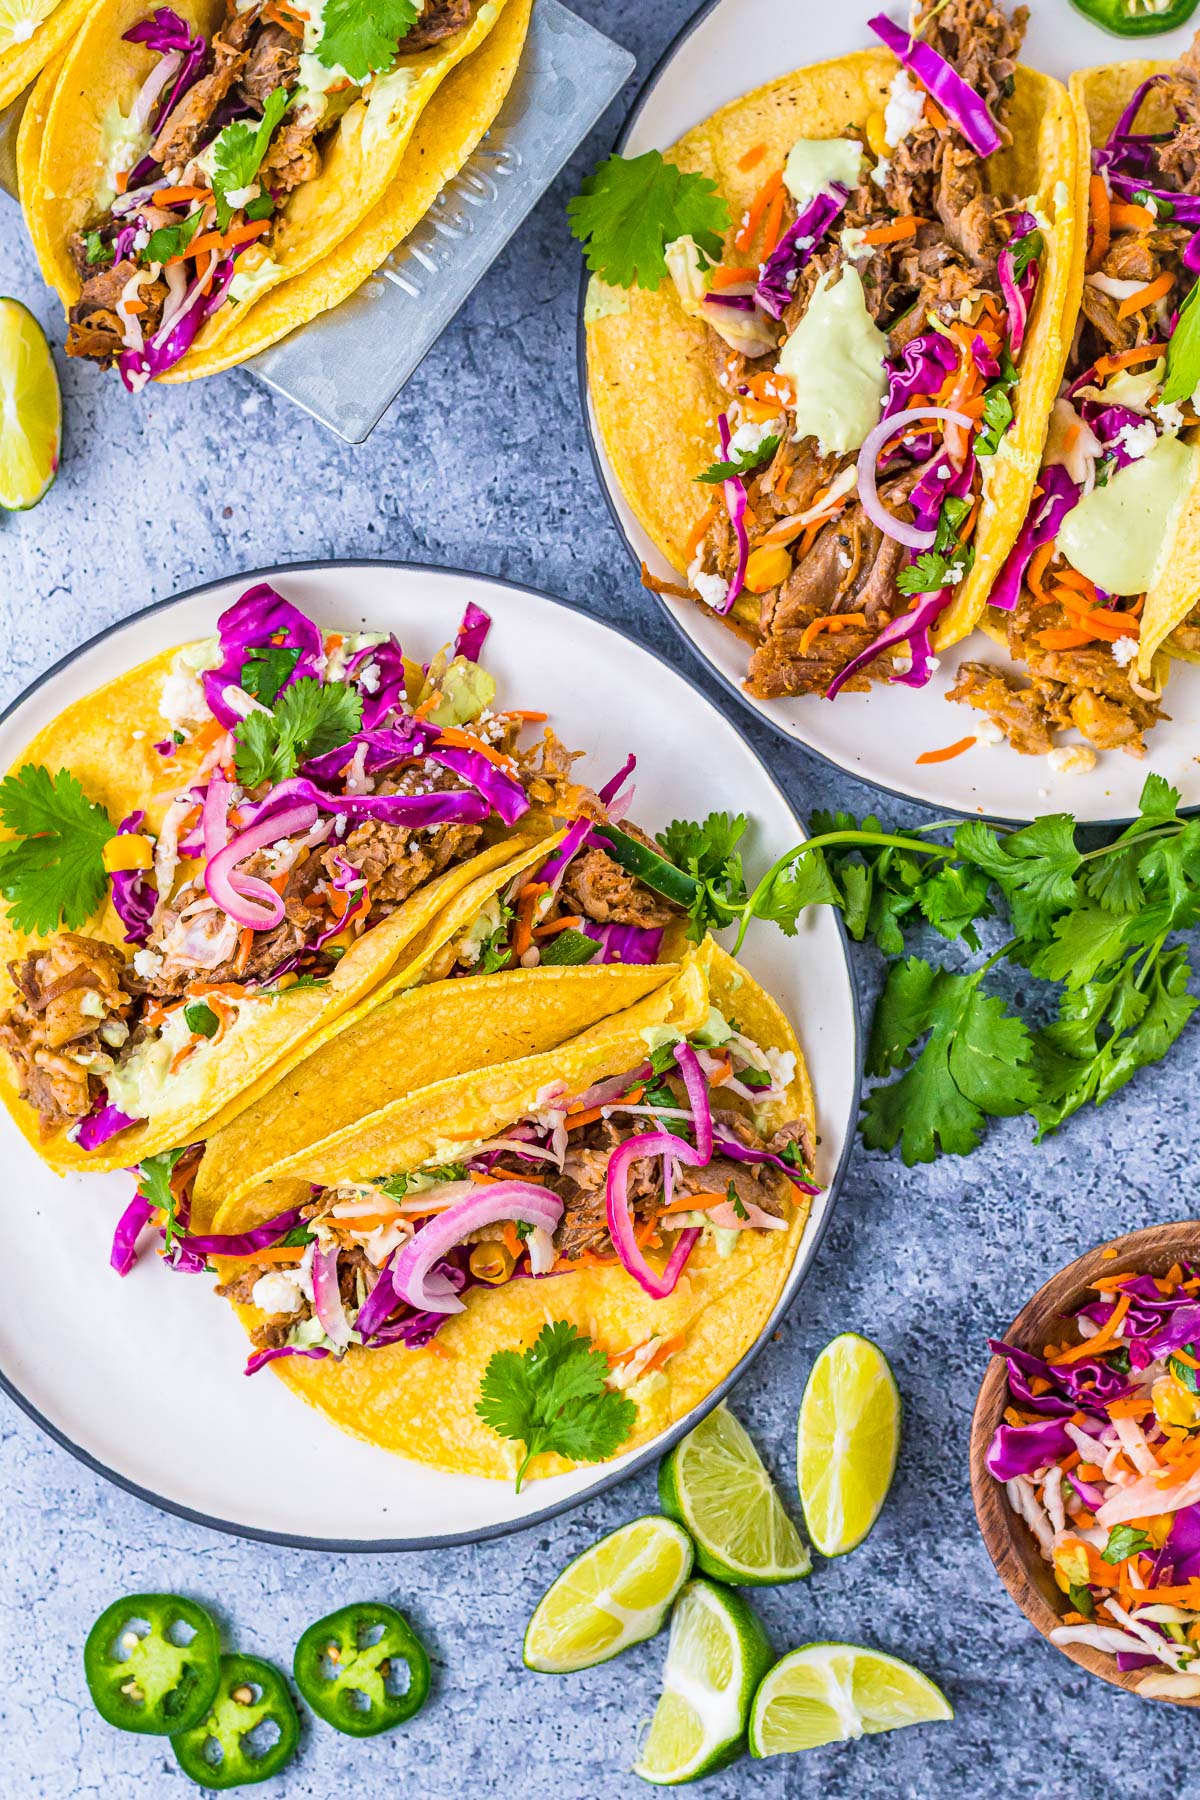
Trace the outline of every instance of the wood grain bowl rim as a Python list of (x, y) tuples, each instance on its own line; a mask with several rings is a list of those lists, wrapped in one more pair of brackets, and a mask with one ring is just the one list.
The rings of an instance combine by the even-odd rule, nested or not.
[[(1001, 1581), (1026, 1618), (1049, 1643), (1051, 1631), (1062, 1622), (1061, 1593), (1028, 1528), (1010, 1507), (1004, 1489), (987, 1470), (984, 1457), (1007, 1402), (1007, 1366), (1001, 1357), (992, 1355), (980, 1387), (972, 1420), (969, 1455), (972, 1495), (980, 1533)], [(1200, 1259), (1200, 1220), (1185, 1220), (1136, 1231), (1095, 1246), (1059, 1271), (1037, 1291), (998, 1339), (1040, 1355), (1052, 1322), (1084, 1303), (1089, 1285), (1101, 1274), (1131, 1267), (1154, 1274), (1164, 1273), (1175, 1261)], [(1085, 1645), (1051, 1646), (1089, 1674), (1136, 1695), (1144, 1671), (1119, 1672), (1114, 1656)], [(1200, 1707), (1200, 1696), (1141, 1695), (1145, 1699), (1194, 1708)]]

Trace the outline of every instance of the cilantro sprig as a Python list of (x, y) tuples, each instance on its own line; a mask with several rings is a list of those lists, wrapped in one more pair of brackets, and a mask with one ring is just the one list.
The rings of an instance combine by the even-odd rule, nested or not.
[(774, 456), (780, 441), (778, 434), (772, 434), (763, 439), (756, 448), (736, 450), (732, 459), (715, 463), (694, 478), (699, 483), (716, 484), (732, 477), (743, 476), (752, 472), (771, 460)]
[(972, 509), (973, 503), (969, 497), (960, 498), (950, 495), (942, 503), (933, 545), (897, 574), (897, 588), (908, 595), (937, 591), (946, 586), (955, 585), (964, 578), (974, 562), (974, 547), (963, 544), (959, 535)]
[(326, 0), (322, 15), (321, 35), (315, 50), (316, 57), (327, 68), (344, 68), (355, 83), (363, 83), (373, 74), (389, 69), (396, 57), (401, 41), (411, 30), (417, 19), (419, 10), (416, 0)]
[(667, 274), (665, 248), (676, 239), (688, 235), (713, 262), (722, 257), (723, 235), (730, 225), (730, 212), (714, 181), (697, 173), (685, 172), (666, 162), (658, 150), (630, 159), (611, 154), (582, 184), (579, 195), (569, 202), (567, 212), (571, 233), (584, 245), (587, 267), (612, 286), (657, 290)]
[(8, 902), (9, 920), (18, 931), (45, 936), (62, 924), (73, 930), (83, 926), (105, 899), (108, 885), (101, 852), (116, 828), (102, 807), (88, 799), (76, 777), (64, 768), (53, 774), (41, 764), (29, 764), (0, 781), (0, 824), (14, 835), (0, 844), (0, 892)]
[(545, 1324), (534, 1344), (523, 1353), (505, 1349), (492, 1355), (483, 1374), (477, 1414), (498, 1435), (525, 1446), (516, 1477), (518, 1493), (532, 1459), (549, 1451), (578, 1462), (596, 1462), (613, 1455), (631, 1433), (637, 1410), (632, 1400), (606, 1386), (609, 1358), (567, 1321), (558, 1320)]
[(320, 755), (349, 741), (361, 725), (362, 701), (357, 690), (342, 682), (321, 683), (306, 676), (277, 694), (272, 711), (253, 711), (236, 727), (235, 767), (240, 781), (250, 789), (264, 782), (278, 783), (294, 775), (299, 762)]
[(225, 126), (214, 141), (212, 183), (219, 229), (224, 233), (228, 228), (236, 205), (228, 197), (250, 187), (256, 178), (273, 133), (287, 108), (291, 97), (289, 91), (281, 87), (271, 91), (264, 103), (262, 118), (256, 124), (242, 119)]
[(185, 1232), (178, 1218), (176, 1197), (170, 1185), (176, 1167), (186, 1152), (185, 1147), (167, 1150), (145, 1159), (139, 1165), (138, 1193), (164, 1214), (165, 1249), (169, 1252)]

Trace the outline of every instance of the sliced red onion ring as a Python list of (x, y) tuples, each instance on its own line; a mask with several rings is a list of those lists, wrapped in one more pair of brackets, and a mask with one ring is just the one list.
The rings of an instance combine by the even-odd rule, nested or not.
[(349, 1345), (351, 1329), (341, 1298), (338, 1267), (340, 1250), (335, 1245), (326, 1250), (315, 1247), (312, 1262), (313, 1300), (314, 1312), (326, 1335), (339, 1351), (344, 1351)]
[(964, 414), (939, 407), (917, 407), (882, 419), (867, 436), (860, 450), (857, 467), (859, 496), (864, 510), (882, 532), (909, 547), (920, 550), (928, 549), (936, 539), (935, 529), (924, 529), (897, 519), (882, 503), (877, 492), (877, 462), (884, 445), (908, 425), (924, 420), (937, 419), (953, 423), (970, 432), (974, 423)]
[(708, 1084), (695, 1052), (686, 1042), (682, 1041), (674, 1046), (674, 1056), (679, 1066), (693, 1114), (697, 1156), (700, 1163), (705, 1164), (711, 1159), (713, 1143), (713, 1127)]
[(672, 1293), (701, 1229), (693, 1226), (680, 1231), (665, 1268), (660, 1275), (650, 1266), (636, 1240), (632, 1215), (628, 1202), (628, 1169), (633, 1161), (647, 1157), (661, 1156), (691, 1166), (700, 1166), (704, 1160), (693, 1147), (671, 1133), (660, 1131), (638, 1135), (620, 1144), (610, 1155), (606, 1185), (606, 1219), (611, 1238), (623, 1267), (652, 1298), (663, 1299)]
[(514, 1180), (497, 1182), (430, 1219), (399, 1252), (392, 1269), (392, 1284), (398, 1297), (417, 1310), (447, 1313), (463, 1311), (464, 1306), (446, 1277), (433, 1273), (433, 1266), (471, 1232), (505, 1221), (521, 1222), (553, 1232), (561, 1219), (564, 1204), (558, 1197), (531, 1183)]
[(214, 774), (210, 781), (204, 799), (201, 819), (205, 860), (211, 860), (229, 842), (228, 809), (228, 799), (232, 785), (219, 774)]
[(318, 817), (316, 804), (308, 803), (289, 808), (242, 831), (207, 863), (205, 870), (205, 888), (212, 899), (241, 926), (257, 930), (272, 929), (284, 919), (284, 902), (265, 881), (236, 873), (238, 865), (258, 850), (295, 833), (308, 830)]

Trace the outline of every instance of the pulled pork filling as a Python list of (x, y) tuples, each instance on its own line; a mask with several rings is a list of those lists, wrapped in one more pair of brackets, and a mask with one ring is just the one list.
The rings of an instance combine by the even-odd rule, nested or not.
[[(784, 1101), (793, 1066), (735, 1032), (724, 1046), (696, 1049), (706, 1082), (715, 1145), (703, 1166), (674, 1161), (669, 1196), (664, 1190), (664, 1162), (656, 1135), (665, 1131), (683, 1148), (693, 1141), (695, 1116), (685, 1080), (651, 1064), (569, 1102), (556, 1102), (455, 1164), (325, 1189), (298, 1210), (303, 1229), (289, 1233), (295, 1259), (241, 1257), (217, 1292), (266, 1315), (251, 1331), (258, 1352), (344, 1354), (346, 1347), (398, 1342), (418, 1347), (429, 1341), (450, 1311), (424, 1311), (407, 1298), (401, 1259), (435, 1221), (448, 1246), (434, 1269), (458, 1295), (477, 1285), (499, 1286), (515, 1278), (561, 1273), (584, 1266), (621, 1264), (636, 1273), (608, 1225), (609, 1166), (617, 1149), (639, 1135), (656, 1133), (655, 1149), (627, 1164), (624, 1191), (634, 1239), (653, 1267), (667, 1262), (686, 1232), (685, 1253), (706, 1228), (718, 1246), (733, 1247), (740, 1233), (784, 1229), (791, 1214), (794, 1182), (807, 1194), (814, 1150), (810, 1128), (802, 1119), (771, 1127), (760, 1123), (762, 1105)], [(505, 1200), (498, 1192), (496, 1217), (483, 1225), (472, 1222), (489, 1188), (509, 1181), (536, 1182), (539, 1199), (559, 1216), (553, 1231), (502, 1216)], [(314, 1283), (314, 1260), (334, 1253), (344, 1319), (336, 1319)], [(464, 1218), (461, 1234), (445, 1230), (457, 1208)], [(764, 1160), (742, 1160), (739, 1149)]]
[[(993, 594), (1009, 591), (1011, 610), (990, 609), (990, 622), (1002, 628), (1019, 674), (979, 660), (962, 664), (950, 697), (984, 714), (1022, 754), (1053, 752), (1060, 733), (1074, 729), (1094, 752), (1119, 749), (1141, 757), (1147, 733), (1163, 716), (1157, 680), (1150, 686), (1138, 678), (1137, 653), (1145, 595), (1123, 578), (1118, 592), (1105, 585), (1095, 547), (1104, 493), (1118, 494), (1122, 473), (1198, 422), (1193, 403), (1162, 405), (1167, 348), (1176, 315), (1196, 279), (1184, 256), (1195, 239), (1195, 226), (1176, 220), (1169, 195), (1200, 196), (1200, 61), (1195, 44), (1169, 73), (1154, 82), (1142, 104), (1162, 114), (1169, 129), (1151, 137), (1135, 118), (1093, 153), (1088, 252), (1081, 310), (1052, 419), (1039, 485), (1025, 529)], [(1130, 142), (1150, 165), (1142, 172), (1143, 199), (1128, 199), (1119, 167)], [(1177, 628), (1176, 640), (1184, 650), (1200, 642), (1194, 617)], [(1057, 528), (1054, 536), (1038, 531), (1034, 549), (1027, 534), (1041, 512)], [(1063, 749), (1077, 768), (1091, 765), (1094, 755)], [(1169, 507), (1152, 501), (1163, 517), (1155, 548), (1168, 531)], [(1077, 505), (1091, 514), (1086, 533), (1071, 516)], [(1093, 569), (1091, 576), (1074, 565), (1065, 550)]]
[[(292, 191), (320, 175), (326, 140), (363, 88), (346, 78), (333, 54), (329, 87), (305, 85), (302, 60), (323, 63), (324, 20), (306, 25), (304, 16), (261, 0), (227, 0), (226, 15), (208, 44), (166, 8), (135, 26), (134, 39), (161, 56), (183, 62), (164, 83), (156, 71), (142, 92), (148, 112), (141, 133), (133, 128), (141, 105), (131, 111), (124, 165), (106, 171), (96, 213), (68, 245), (83, 287), (69, 314), (67, 353), (109, 366), (120, 357), (127, 384), (135, 389), (184, 355), (204, 318), (239, 297), (233, 283), (240, 258), (254, 245), (253, 267), (263, 266), (280, 212)], [(470, 0), (431, 0), (398, 42), (398, 59), (429, 48), (462, 31), (471, 22)], [(248, 161), (245, 141), (265, 119), (269, 130)]]
[[(743, 456), (745, 558), (727, 482), (698, 528), (688, 579), (694, 596), (715, 607), (753, 644), (746, 690), (761, 698), (820, 693), (857, 658), (862, 659), (843, 684), (859, 691), (911, 669), (916, 649), (897, 633), (867, 654), (888, 627), (940, 592), (920, 630), (951, 600), (972, 559), (969, 543), (982, 478), (977, 457), (994, 453), (999, 440), (977, 448), (984, 387), (1003, 373), (1010, 388), (1020, 358), (997, 265), (1007, 246), (1035, 224), (1017, 195), (993, 191), (989, 166), (903, 70), (886, 117), (871, 118), (863, 133), (861, 171), (844, 202), (788, 285), (792, 296), (777, 323), (764, 313), (753, 267), (739, 283), (736, 264), (766, 264), (803, 211), (785, 180), (762, 210), (757, 200), (734, 230), (702, 306), (715, 378), (726, 394), (733, 452)], [(822, 452), (821, 440), (797, 423), (796, 408), (807, 382), (789, 371), (789, 341), (814, 304), (846, 283), (857, 284), (880, 351), (883, 416), (916, 407), (949, 406), (977, 421), (972, 431), (931, 421), (899, 433), (879, 464), (878, 502), (900, 522), (946, 526), (937, 579), (915, 567), (916, 555), (882, 527), (857, 488), (855, 463), (868, 424), (843, 451)], [(1002, 140), (1027, 8), (1006, 15), (989, 0), (950, 0), (916, 8), (914, 29), (985, 101)], [(749, 306), (759, 343), (744, 342)], [(982, 369), (973, 360), (972, 342), (985, 346)], [(824, 349), (813, 344), (805, 354), (819, 362)]]

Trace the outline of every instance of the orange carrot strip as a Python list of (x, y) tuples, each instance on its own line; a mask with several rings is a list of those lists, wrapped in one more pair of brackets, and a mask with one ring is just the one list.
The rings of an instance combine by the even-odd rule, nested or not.
[(443, 727), (434, 748), (444, 745), (467, 749), (474, 751), (496, 766), (507, 771), (512, 769), (512, 761), (483, 740), (471, 733), (456, 727)]
[(800, 656), (806, 655), (815, 637), (823, 631), (838, 632), (850, 625), (858, 625), (865, 628), (867, 622), (863, 613), (858, 612), (824, 615), (810, 622), (802, 634), (799, 646)]
[(246, 968), (253, 945), (254, 937), (254, 930), (250, 927), (244, 927), (240, 932), (238, 949), (235, 964), (235, 973), (239, 974)]
[(1123, 1319), (1130, 1306), (1130, 1294), (1123, 1293), (1118, 1297), (1113, 1310), (1105, 1324), (1092, 1336), (1080, 1343), (1060, 1353), (1054, 1360), (1055, 1366), (1061, 1366), (1091, 1357), (1113, 1344), (1117, 1327)]
[(1113, 199), (1109, 199), (1109, 214), (1110, 226), (1114, 229), (1148, 230), (1153, 228), (1156, 222), (1155, 215), (1146, 207), (1134, 203)]
[(549, 937), (565, 929), (579, 929), (583, 923), (581, 915), (568, 915), (535, 928), (533, 935), (538, 940)]
[(945, 131), (949, 129), (947, 120), (928, 94), (925, 99), (923, 111), (926, 119), (939, 131)]
[(720, 266), (713, 270), (711, 276), (711, 286), (716, 289), (722, 289), (735, 285), (757, 281), (758, 267), (730, 267)]
[(210, 201), (213, 197), (211, 189), (191, 186), (175, 186), (158, 189), (152, 196), (152, 204), (164, 206), (193, 201)]
[(975, 745), (977, 738), (973, 735), (969, 735), (945, 747), (922, 753), (916, 757), (915, 762), (919, 764), (941, 763), (953, 759)]
[(1165, 352), (1163, 344), (1144, 344), (1122, 352), (1106, 355), (1098, 359), (1095, 365), (1096, 375), (1101, 378), (1140, 361), (1154, 359), (1163, 356)]
[(749, 148), (737, 162), (737, 167), (744, 172), (748, 171), (759, 163), (767, 152), (767, 144), (760, 141)]
[(773, 196), (766, 214), (762, 252), (763, 261), (769, 257), (777, 246), (782, 230), (783, 213), (786, 199), (786, 191), (781, 184)]
[(1175, 275), (1169, 271), (1164, 271), (1156, 279), (1142, 287), (1119, 304), (1117, 311), (1118, 318), (1123, 320), (1153, 304), (1167, 295), (1175, 284)]
[(702, 514), (693, 527), (685, 546), (685, 559), (690, 563), (711, 526), (719, 515), (721, 508), (721, 502), (715, 498), (706, 512)]
[(775, 170), (760, 187), (751, 202), (742, 225), (734, 237), (734, 244), (741, 253), (749, 250), (753, 238), (771, 200), (782, 185), (783, 175), (781, 170)]
[(204, 233), (193, 240), (185, 252), (179, 256), (168, 258), (168, 265), (181, 261), (184, 257), (193, 259), (210, 251), (222, 252), (252, 241), (271, 229), (272, 219), (266, 218), (261, 220), (249, 221), (234, 227), (224, 233), (216, 232)]
[(1086, 260), (1086, 272), (1092, 273), (1098, 270), (1108, 252), (1110, 241), (1110, 207), (1108, 191), (1102, 177), (1094, 173), (1089, 180), (1089, 217), (1091, 229), (1091, 237)]
[(885, 225), (866, 231), (861, 241), (865, 245), (880, 245), (900, 241), (914, 235), (918, 226), (926, 221), (914, 215), (902, 215)]
[(1033, 596), (1044, 604), (1049, 603), (1049, 597), (1046, 593), (1042, 584), (1042, 579), (1055, 550), (1055, 545), (1051, 542), (1040, 546), (1031, 557), (1026, 573), (1025, 582)]
[(1035, 634), (1037, 642), (1044, 648), (1050, 650), (1065, 650), (1082, 647), (1093, 640), (1094, 634), (1086, 630), (1079, 630), (1067, 628), (1051, 628)]

